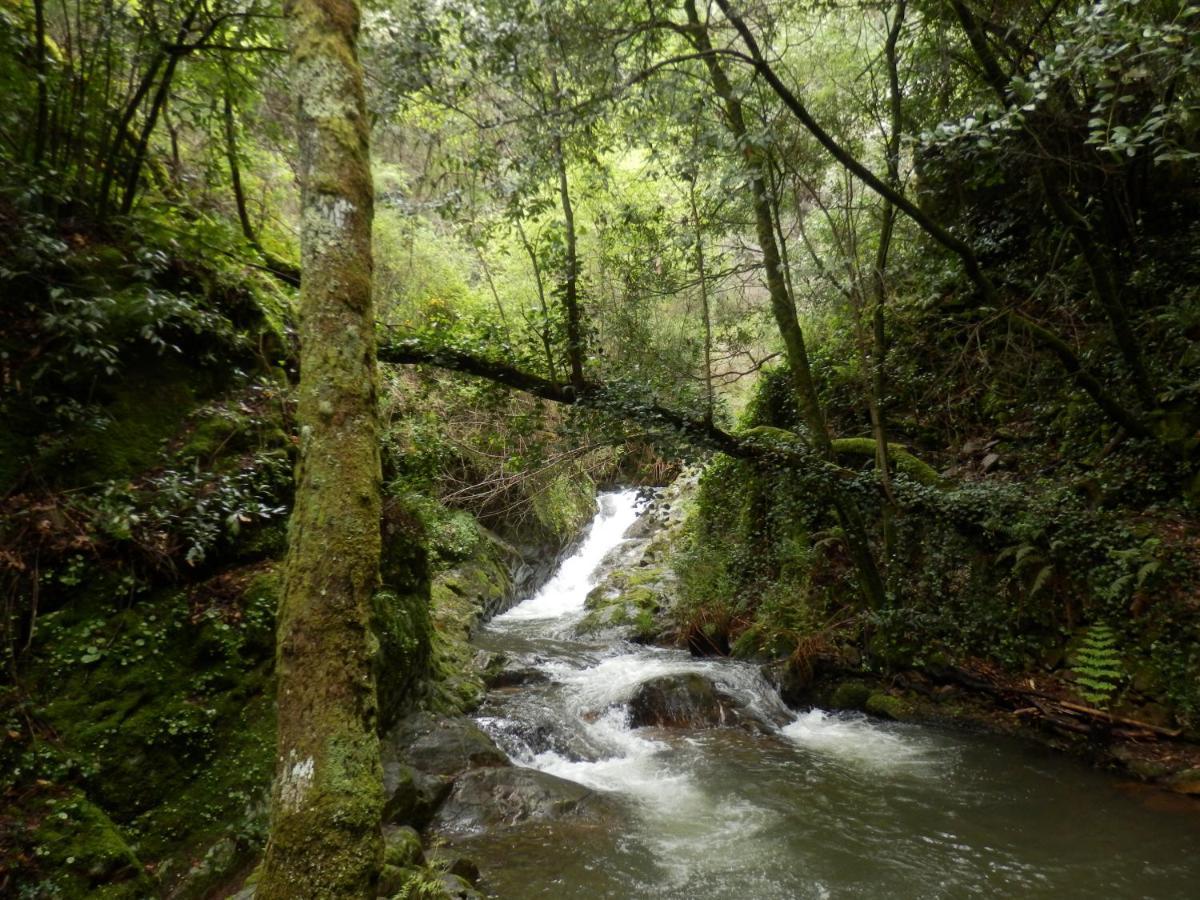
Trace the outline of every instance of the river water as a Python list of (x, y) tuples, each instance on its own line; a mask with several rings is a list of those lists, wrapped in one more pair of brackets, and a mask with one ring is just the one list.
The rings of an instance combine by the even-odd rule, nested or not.
[[(620, 545), (637, 515), (636, 494), (630, 491), (600, 495), (600, 511), (578, 549), (539, 592), (487, 625), (476, 642), (546, 676), (543, 682), (491, 693), (478, 718), (517, 763), (572, 780), (611, 796), (618, 815), (602, 827), (531, 823), (454, 841), (480, 864), (489, 891), (501, 898), (738, 898), (744, 900), (859, 897), (868, 898), (1048, 897), (1063, 898), (1199, 898), (1200, 889), (1200, 803), (1125, 784), (1071, 761), (1014, 741), (818, 710), (789, 711), (753, 665), (728, 660), (692, 658), (687, 652), (578, 638), (573, 631), (603, 558)], [(685, 731), (628, 726), (626, 704), (643, 681), (660, 675), (693, 672), (707, 676), (773, 726), (763, 734), (730, 727)]]

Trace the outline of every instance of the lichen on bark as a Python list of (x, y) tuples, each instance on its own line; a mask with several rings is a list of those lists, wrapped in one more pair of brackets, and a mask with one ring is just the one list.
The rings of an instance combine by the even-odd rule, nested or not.
[(371, 627), (371, 597), (380, 586), (380, 476), (373, 312), (370, 288), (372, 196), (367, 124), (361, 72), (355, 52), (360, 13), (355, 0), (291, 0), (284, 6), (292, 27), (293, 78), (297, 95), (302, 198), (300, 328), (301, 379), (297, 415), (302, 437), (285, 575), (277, 625), (278, 743), (270, 838), (258, 898), (374, 897), (382, 856), (382, 781), (376, 725), (378, 712), (372, 664), (375, 650)]

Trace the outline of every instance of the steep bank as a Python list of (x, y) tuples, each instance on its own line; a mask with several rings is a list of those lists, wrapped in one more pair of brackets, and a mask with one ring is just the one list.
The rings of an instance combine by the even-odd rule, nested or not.
[[(162, 235), (148, 222), (143, 234), (78, 232), (67, 242), (29, 227), (17, 234), (5, 222), (0, 244), (25, 270), (0, 284), (9, 317), (0, 336), (7, 371), (0, 429), (0, 573), (6, 598), (3, 625), (6, 676), (0, 695), (4, 727), (0, 747), (0, 891), (68, 897), (208, 897), (252, 868), (266, 836), (266, 793), (273, 767), (275, 727), (273, 696), (274, 620), (296, 442), (290, 380), (295, 375), (288, 295), (269, 279), (221, 262), (177, 234)], [(532, 515), (512, 528), (527, 538), (520, 548), (481, 527), (472, 513), (440, 503), (439, 472), (416, 453), (411, 432), (391, 429), (383, 451), (387, 475), (385, 588), (376, 598), (377, 666), (385, 725), (417, 707), (456, 708), (476, 702), (482, 690), (466, 664), (465, 636), (476, 623), (543, 579), (595, 509), (590, 474), (570, 459), (516, 484), (509, 499), (522, 500), (525, 484), (538, 498)], [(473, 400), (436, 387), (425, 392), (426, 404), (445, 410)], [(449, 428), (421, 436), (420, 448), (442, 459)], [(82, 328), (103, 352), (84, 354), (74, 339)], [(403, 384), (391, 387), (385, 402), (397, 404)], [(504, 517), (491, 516), (491, 528), (505, 528)]]

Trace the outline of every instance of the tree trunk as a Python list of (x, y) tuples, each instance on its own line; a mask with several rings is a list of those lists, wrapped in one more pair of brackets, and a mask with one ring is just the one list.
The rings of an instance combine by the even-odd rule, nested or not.
[(149, 144), (155, 128), (159, 114), (165, 107), (173, 79), (174, 74), (181, 56), (179, 52), (171, 51), (163, 75), (153, 98), (135, 148), (123, 189), (120, 211), (122, 215), (128, 215), (131, 211), (136, 197), (142, 169), (149, 149)]
[(690, 205), (695, 233), (695, 258), (699, 282), (704, 340), (703, 352), (705, 393), (705, 418), (710, 424), (714, 422), (715, 412), (712, 355), (712, 330), (710, 304), (704, 253), (702, 224), (696, 199), (696, 177), (692, 174), (688, 180)]
[(377, 700), (372, 668), (371, 599), (380, 582), (381, 475), (378, 436), (376, 353), (371, 285), (372, 188), (363, 82), (356, 51), (360, 9), (354, 0), (291, 0), (285, 8), (292, 27), (293, 83), (299, 99), (297, 121), (300, 147), (302, 284), (300, 295), (301, 382), (298, 409), (301, 445), (284, 583), (277, 624), (278, 751), (269, 843), (256, 896), (261, 900), (308, 898), (374, 898), (381, 864), (382, 777), (377, 732)]
[(37, 81), (37, 100), (33, 156), (32, 160), (35, 168), (41, 166), (45, 153), (47, 141), (49, 108), (46, 56), (46, 25), (44, 0), (34, 0), (35, 26), (35, 74)]
[(548, 376), (552, 382), (558, 382), (550, 331), (550, 312), (546, 299), (542, 273), (535, 249), (529, 240), (520, 221), (517, 220), (516, 227), (524, 248), (531, 262), (542, 316), (542, 324), (539, 331), (546, 358)]
[[(564, 219), (566, 243), (566, 258), (564, 278), (564, 304), (566, 316), (567, 345), (571, 384), (577, 391), (581, 390), (584, 383), (583, 365), (584, 347), (578, 297), (578, 261), (576, 232), (565, 157), (561, 134), (556, 130), (553, 139), (553, 152), (558, 173), (560, 198)], [(562, 113), (559, 81), (556, 73), (551, 69), (552, 107), (555, 113), (555, 129), (562, 128)]]
[[(884, 565), (888, 566), (896, 544), (895, 525), (897, 503), (891, 483), (886, 422), (886, 364), (887, 346), (885, 312), (887, 293), (886, 271), (894, 229), (896, 212), (894, 204), (885, 197), (882, 201), (879, 240), (872, 274), (871, 349), (869, 363), (870, 372), (869, 413), (876, 446), (876, 465), (885, 500), (882, 513), (884, 537)], [(886, 137), (888, 184), (898, 192), (901, 187), (899, 159), (902, 122), (902, 103), (897, 54), (897, 46), (906, 12), (906, 0), (898, 0), (889, 28), (884, 53), (888, 79), (889, 131)]]
[(258, 247), (258, 240), (249, 215), (240, 173), (240, 166), (237, 142), (236, 122), (230, 87), (227, 82), (223, 97), (223, 118), (225, 137), (226, 155), (239, 223), (244, 237), (251, 246)]
[[(761, 153), (750, 142), (740, 101), (713, 51), (708, 35), (697, 13), (694, 0), (686, 0), (685, 7), (689, 23), (689, 37), (704, 59), (715, 92), (723, 104), (726, 125), (737, 141), (750, 171), (756, 233), (762, 254), (771, 309), (784, 345), (795, 395), (813, 447), (827, 460), (833, 462), (834, 454), (823, 411), (812, 374), (804, 338), (790, 293), (785, 282), (764, 170), (766, 162)], [(860, 512), (852, 501), (835, 494), (830, 497), (846, 537), (846, 545), (854, 563), (864, 597), (870, 607), (878, 608), (884, 604), (885, 592)]]
[(958, 257), (968, 278), (976, 287), (985, 305), (1004, 310), (1003, 318), (1011, 327), (1028, 335), (1055, 355), (1077, 387), (1084, 391), (1109, 418), (1135, 436), (1150, 438), (1154, 437), (1147, 423), (1128, 408), (1094, 375), (1090, 372), (1067, 342), (1053, 332), (1016, 310), (1006, 309), (997, 289), (984, 270), (973, 249), (927, 215), (902, 193), (883, 182), (821, 127), (798, 97), (785, 85), (763, 55), (757, 41), (742, 18), (733, 10), (729, 0), (716, 0), (717, 4), (743, 40), (755, 69), (811, 135), (839, 162), (878, 195), (888, 200), (930, 237)]

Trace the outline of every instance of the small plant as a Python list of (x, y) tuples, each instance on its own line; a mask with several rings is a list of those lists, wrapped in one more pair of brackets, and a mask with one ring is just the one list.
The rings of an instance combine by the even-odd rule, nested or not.
[(1079, 693), (1088, 702), (1099, 707), (1106, 706), (1120, 685), (1124, 675), (1121, 659), (1117, 649), (1117, 636), (1111, 627), (1101, 622), (1088, 627), (1076, 655), (1072, 670), (1075, 682), (1079, 687)]

